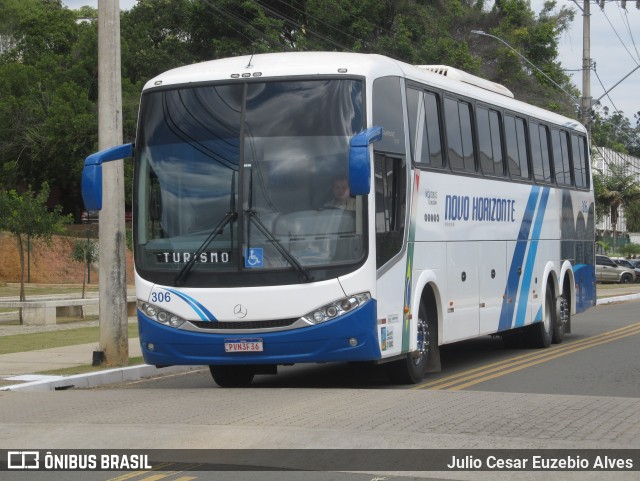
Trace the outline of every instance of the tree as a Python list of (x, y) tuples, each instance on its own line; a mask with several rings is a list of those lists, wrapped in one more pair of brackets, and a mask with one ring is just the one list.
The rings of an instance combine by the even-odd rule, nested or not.
[[(90, 271), (90, 267), (93, 262), (97, 261), (99, 256), (98, 243), (88, 238), (86, 240), (76, 241), (73, 246), (73, 250), (71, 256), (72, 260), (78, 262), (83, 263), (84, 266), (83, 271), (83, 275), (82, 298), (85, 299), (87, 278)], [(81, 316), (84, 317), (84, 311)]]
[[(574, 16), (574, 10), (563, 6), (556, 12), (556, 1), (548, 1), (538, 16), (531, 10), (528, 0), (496, 0), (490, 14), (480, 16), (474, 28), (483, 27), (485, 31), (502, 39), (541, 70), (563, 88), (577, 98), (580, 94), (572, 84), (570, 78), (563, 72), (561, 64), (557, 61), (558, 51), (558, 40), (561, 34), (566, 31)], [(472, 44), (472, 50), (479, 51), (483, 59), (481, 70), (481, 76), (505, 85), (512, 90), (518, 99), (575, 118), (577, 114), (576, 104), (568, 96), (520, 58), (514, 51), (494, 39), (469, 34), (469, 40)]]
[(627, 162), (619, 164), (613, 163), (609, 163), (607, 175), (598, 170), (594, 176), (594, 188), (596, 200), (596, 206), (602, 213), (602, 209), (608, 208), (612, 227), (613, 244), (615, 249), (615, 246), (618, 219), (621, 206), (628, 206), (640, 201), (640, 182), (636, 180), (636, 176), (629, 173), (631, 165)]
[(96, 53), (91, 31), (96, 29), (94, 24), (76, 23), (77, 13), (64, 8), (58, 1), (6, 0), (0, 3), (0, 38), (11, 38), (0, 51), (0, 123), (0, 165), (11, 183), (6, 188), (22, 188), (29, 184), (39, 185), (46, 180), (51, 187), (56, 203), (62, 203), (67, 212), (74, 212), (78, 219), (82, 210), (79, 183), (83, 159), (94, 150), (97, 143), (96, 88)]
[(25, 281), (24, 277), (25, 267), (24, 245), (28, 239), (42, 239), (49, 244), (53, 235), (62, 231), (64, 224), (70, 221), (70, 217), (61, 215), (62, 206), (57, 206), (50, 211), (47, 207), (47, 203), (50, 193), (48, 184), (44, 182), (40, 191), (37, 195), (29, 187), (26, 192), (20, 194), (14, 190), (6, 191), (0, 191), (0, 230), (8, 231), (15, 236), (18, 246), (20, 261), (21, 275), (20, 302), (25, 300)]
[[(630, 120), (620, 111), (615, 111), (610, 114), (609, 109), (605, 107), (601, 110), (597, 109), (593, 111), (591, 129), (593, 143), (600, 147), (606, 147), (621, 153), (625, 153), (633, 156), (640, 157), (640, 123), (633, 127)], [(640, 113), (635, 115), (636, 120), (640, 122)]]

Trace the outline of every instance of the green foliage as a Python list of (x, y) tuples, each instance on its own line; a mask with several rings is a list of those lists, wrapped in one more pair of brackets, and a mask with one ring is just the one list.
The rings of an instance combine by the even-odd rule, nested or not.
[(629, 243), (627, 244), (626, 244), (620, 248), (621, 251), (625, 257), (629, 257), (640, 254), (640, 244), (633, 243)]
[(87, 264), (87, 265), (98, 260), (99, 256), (98, 243), (90, 239), (80, 240), (74, 242), (72, 251), (71, 255), (71, 259), (76, 262)]
[(628, 117), (624, 116), (623, 112), (616, 111), (610, 114), (609, 109), (605, 107), (601, 111), (596, 109), (593, 113), (591, 127), (593, 143), (601, 147), (606, 147), (621, 153), (625, 153), (633, 156), (640, 157), (640, 112), (634, 116), (638, 123), (634, 128)]
[(50, 211), (47, 206), (50, 191), (46, 181), (42, 186), (40, 192), (36, 194), (29, 187), (26, 192), (20, 194), (14, 190), (6, 191), (0, 191), (0, 230), (7, 231), (18, 237), (44, 240), (50, 242), (53, 235), (61, 233), (64, 229), (64, 225), (70, 221), (70, 217), (62, 215), (62, 206), (56, 206)]
[(594, 190), (596, 201), (596, 213), (601, 215), (607, 208), (610, 216), (614, 238), (615, 238), (620, 208), (634, 205), (640, 201), (640, 181), (638, 181), (636, 176), (630, 173), (630, 165), (628, 162), (620, 164), (610, 163), (608, 166), (608, 172), (606, 175), (601, 172), (596, 171), (593, 175), (594, 183)]
[[(502, 39), (541, 70), (564, 90), (579, 96), (575, 88), (557, 60), (559, 37), (568, 27), (574, 16), (574, 11), (564, 6), (556, 11), (556, 1), (546, 2), (544, 7), (537, 17), (529, 7), (529, 2), (525, 0), (496, 0), (490, 15), (485, 20), (484, 31)], [(481, 73), (483, 77), (501, 83), (510, 88), (518, 99), (573, 117), (577, 116), (576, 104), (569, 97), (523, 60), (514, 51), (495, 39), (484, 37), (470, 38), (475, 50), (480, 51), (483, 58)], [(484, 26), (480, 21), (477, 26)]]
[[(550, 0), (536, 16), (526, 0), (452, 0), (448, 1), (402, 0), (139, 0), (131, 10), (121, 12), (123, 131), (125, 142), (134, 141), (141, 88), (147, 81), (162, 72), (178, 66), (224, 57), (294, 50), (347, 51), (384, 54), (413, 64), (447, 64), (509, 86), (519, 99), (577, 118), (576, 108), (565, 95), (498, 41), (470, 33), (479, 29), (503, 38), (565, 89), (579, 95), (557, 61), (558, 40), (573, 18), (574, 10)], [(78, 220), (83, 209), (79, 186), (84, 157), (97, 150), (97, 11), (89, 6), (73, 12), (54, 0), (1, 0), (0, 9), (0, 186), (10, 190), (49, 181), (54, 198)], [(594, 113), (593, 136), (597, 143), (640, 156), (639, 128), (630, 126), (624, 116)], [(126, 166), (126, 205), (131, 203), (132, 168)]]
[(20, 194), (14, 190), (6, 191), (0, 191), (0, 230), (7, 231), (13, 234), (17, 241), (19, 250), (21, 271), (21, 290), (20, 299), (24, 301), (24, 245), (27, 239), (41, 239), (49, 243), (53, 235), (62, 232), (64, 224), (71, 221), (70, 216), (63, 216), (61, 212), (61, 206), (56, 206), (50, 211), (47, 207), (47, 202), (49, 198), (49, 185), (45, 182), (42, 186), (40, 192), (36, 194), (29, 187), (26, 192)]
[[(83, 277), (82, 298), (85, 298), (86, 288), (86, 283), (91, 263), (96, 262), (99, 257), (99, 244), (88, 238), (86, 240), (76, 241), (73, 245), (73, 249), (71, 254), (71, 258), (73, 261), (83, 263), (85, 268), (83, 271)], [(84, 317), (84, 309), (83, 313), (82, 317)]]
[(611, 248), (611, 245), (608, 243), (604, 241), (596, 241), (596, 245), (598, 245), (601, 249), (604, 254), (607, 255)]

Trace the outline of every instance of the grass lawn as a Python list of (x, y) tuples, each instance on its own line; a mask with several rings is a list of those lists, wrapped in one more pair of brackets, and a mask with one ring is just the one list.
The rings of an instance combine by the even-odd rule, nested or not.
[[(21, 334), (6, 336), (0, 336), (0, 354), (5, 354), (17, 352), (21, 352), (58, 347), (81, 344), (85, 344), (95, 342), (97, 347), (99, 340), (99, 327), (86, 327), (56, 331), (52, 331), (37, 333)], [(137, 323), (129, 323), (128, 328), (128, 337), (133, 338), (138, 337), (138, 332)]]

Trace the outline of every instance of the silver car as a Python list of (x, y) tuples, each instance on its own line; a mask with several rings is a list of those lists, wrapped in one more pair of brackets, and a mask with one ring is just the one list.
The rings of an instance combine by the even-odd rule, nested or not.
[(628, 284), (635, 281), (636, 275), (633, 269), (628, 268), (618, 265), (609, 257), (602, 255), (596, 255), (596, 280), (599, 282), (608, 282)]

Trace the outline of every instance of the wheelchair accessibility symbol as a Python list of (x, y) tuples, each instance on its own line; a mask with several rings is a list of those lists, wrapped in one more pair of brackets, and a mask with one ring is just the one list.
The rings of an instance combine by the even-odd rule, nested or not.
[(245, 268), (256, 268), (263, 267), (263, 248), (250, 248), (245, 250)]

